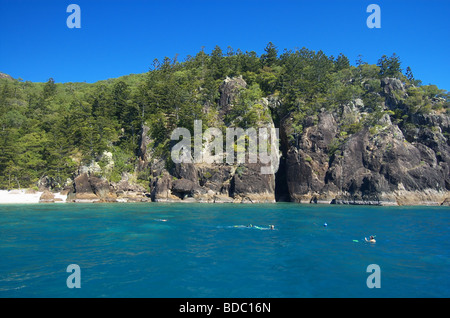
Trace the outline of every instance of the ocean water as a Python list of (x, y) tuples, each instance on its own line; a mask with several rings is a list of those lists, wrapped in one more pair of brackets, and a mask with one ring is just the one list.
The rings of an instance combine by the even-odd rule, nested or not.
[[(126, 204), (68, 204), (0, 205), (0, 297), (221, 297), (225, 298), (244, 297), (450, 297), (450, 207), (372, 207), (317, 205), (305, 205), (282, 203), (261, 205), (231, 204), (172, 204), (152, 203)], [(67, 288), (66, 280), (71, 274), (66, 271), (68, 264), (79, 264), (81, 288)], [(372, 273), (366, 270), (370, 264), (378, 264), (380, 288), (368, 288), (367, 279)], [(377, 242), (373, 244), (364, 242), (369, 235), (376, 235)]]

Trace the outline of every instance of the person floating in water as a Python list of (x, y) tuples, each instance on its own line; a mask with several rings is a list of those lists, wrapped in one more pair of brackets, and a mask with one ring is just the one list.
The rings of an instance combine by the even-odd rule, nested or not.
[(374, 237), (374, 236), (371, 235), (369, 238), (370, 239), (365, 238), (366, 242), (375, 243), (376, 241)]
[(274, 230), (274, 225), (270, 225), (270, 229), (273, 230)]

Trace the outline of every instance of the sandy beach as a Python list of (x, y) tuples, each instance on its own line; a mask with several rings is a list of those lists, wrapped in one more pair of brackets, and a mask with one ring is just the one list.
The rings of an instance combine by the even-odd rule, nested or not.
[[(41, 195), (44, 193), (42, 192), (32, 192), (24, 189), (22, 190), (0, 190), (0, 204), (16, 204), (39, 203)], [(55, 199), (57, 198), (62, 199), (54, 202), (66, 202), (67, 195), (62, 195), (58, 193), (54, 194)]]

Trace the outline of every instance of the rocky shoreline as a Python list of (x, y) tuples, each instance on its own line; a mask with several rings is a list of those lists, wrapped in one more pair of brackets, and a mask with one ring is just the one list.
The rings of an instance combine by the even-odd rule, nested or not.
[[(181, 199), (172, 195), (166, 198), (160, 198), (152, 200), (150, 193), (144, 191), (140, 192), (129, 191), (100, 197), (95, 194), (89, 193), (78, 194), (72, 193), (70, 194), (66, 191), (58, 192), (27, 190), (0, 190), (0, 204), (9, 204), (64, 203), (136, 203), (140, 202), (149, 203), (157, 202), (162, 203), (200, 203), (213, 204), (230, 203), (234, 204), (245, 203), (263, 203), (274, 204), (278, 203), (269, 196), (265, 197), (256, 196), (252, 197), (239, 197), (234, 198), (222, 195), (215, 195), (211, 193), (205, 196), (188, 197)], [(303, 200), (298, 200), (291, 203), (304, 204), (324, 204), (374, 206), (450, 206), (450, 201), (449, 194), (445, 192), (432, 194), (435, 199), (434, 201), (424, 200), (430, 194), (426, 194), (412, 193), (394, 194), (390, 194), (391, 200), (371, 200), (367, 201), (361, 200), (349, 200), (337, 199), (325, 200), (314, 197), (309, 199), (305, 196)]]
[[(167, 191), (165, 196), (157, 196), (142, 189), (126, 190), (128, 191), (119, 190), (114, 193), (114, 187), (103, 180), (103, 188), (91, 186), (99, 181), (94, 177), (93, 181), (86, 175), (84, 175), (75, 182), (79, 185), (81, 180), (88, 181), (90, 188), (78, 188), (78, 192), (74, 192), (70, 190), (65, 190), (58, 192), (53, 192), (48, 190), (38, 191), (29, 189), (15, 190), (0, 190), (0, 204), (56, 203), (135, 203), (142, 202), (150, 203), (154, 202), (165, 203), (205, 203), (212, 204), (231, 203), (235, 204), (244, 203), (265, 203), (276, 204), (277, 202), (271, 194), (267, 193), (263, 195), (259, 194), (241, 197), (241, 196), (232, 197), (221, 194), (216, 194), (210, 190), (206, 193), (197, 193), (192, 196), (187, 195), (183, 198), (171, 193), (172, 190)], [(399, 192), (387, 193), (377, 200), (369, 200), (341, 199), (346, 196), (335, 195), (328, 198), (317, 196), (312, 196), (306, 195), (295, 199), (292, 203), (307, 204), (321, 204), (381, 206), (450, 206), (450, 196), (449, 192), (429, 191), (422, 192), (416, 191), (403, 191)]]

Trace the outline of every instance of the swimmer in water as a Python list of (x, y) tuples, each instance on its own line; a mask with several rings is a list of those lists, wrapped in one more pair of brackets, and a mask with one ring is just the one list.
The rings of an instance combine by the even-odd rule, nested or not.
[(270, 229), (273, 230), (274, 230), (274, 225), (270, 225)]
[(369, 238), (370, 239), (365, 238), (366, 242), (374, 243), (377, 241), (373, 238), (375, 237), (371, 235)]

